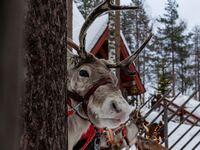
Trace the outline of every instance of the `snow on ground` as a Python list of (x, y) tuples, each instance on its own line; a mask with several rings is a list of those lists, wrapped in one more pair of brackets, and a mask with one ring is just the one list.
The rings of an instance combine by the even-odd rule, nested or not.
[[(185, 106), (185, 110), (188, 110), (186, 111), (191, 112), (196, 106), (200, 104), (200, 102), (195, 100), (195, 98), (194, 100), (193, 98), (189, 100)], [(178, 96), (174, 102), (176, 105), (181, 106), (189, 97), (190, 96), (181, 95), (179, 96)], [(199, 117), (200, 117), (200, 106), (198, 109), (197, 108), (195, 112), (192, 113), (194, 114)]]
[[(175, 142), (176, 141), (192, 126), (190, 125), (182, 124), (169, 138), (169, 147), (173, 145)], [(184, 136), (184, 138), (171, 150), (180, 150), (181, 147), (184, 146), (184, 145), (187, 141), (191, 139), (191, 138), (196, 132), (200, 130), (200, 129), (199, 125), (197, 128), (197, 126), (193, 128)], [(183, 149), (186, 150), (191, 150), (199, 141), (200, 143), (200, 132), (196, 137), (192, 139), (192, 141)], [(169, 128), (169, 134), (178, 124), (179, 123), (169, 122), (168, 127), (169, 125), (168, 130)], [(200, 150), (200, 144), (196, 149), (196, 150)]]

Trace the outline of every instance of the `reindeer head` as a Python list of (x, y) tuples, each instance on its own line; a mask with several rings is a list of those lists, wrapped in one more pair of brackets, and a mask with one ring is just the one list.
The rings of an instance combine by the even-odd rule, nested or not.
[[(116, 6), (111, 4), (111, 0), (106, 0), (94, 9), (94, 10), (88, 17), (82, 27), (80, 33), (79, 38), (80, 46), (76, 45), (71, 39), (67, 39), (67, 46), (73, 48), (77, 51), (78, 55), (75, 55), (68, 51), (67, 61), (68, 61), (67, 69), (68, 71), (68, 90), (72, 92), (76, 93), (84, 98), (83, 103), (83, 107), (80, 107), (78, 112), (81, 116), (90, 120), (96, 127), (101, 128), (116, 128), (127, 120), (132, 110), (131, 106), (129, 105), (123, 97), (121, 91), (117, 85), (118, 81), (116, 77), (112, 72), (110, 68), (126, 68), (135, 60), (137, 56), (140, 52), (150, 40), (151, 36), (147, 39), (141, 47), (131, 56), (122, 61), (115, 64), (112, 64), (105, 60), (96, 58), (95, 56), (91, 54), (86, 52), (85, 47), (85, 39), (87, 30), (92, 23), (98, 16), (107, 11), (112, 10), (137, 9), (137, 7), (120, 6)], [(73, 101), (72, 104), (73, 106), (77, 105), (78, 101)]]

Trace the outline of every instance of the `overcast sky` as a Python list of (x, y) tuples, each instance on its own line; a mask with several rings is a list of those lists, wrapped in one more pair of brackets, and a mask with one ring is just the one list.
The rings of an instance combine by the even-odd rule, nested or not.
[[(187, 24), (190, 30), (191, 29), (196, 25), (200, 25), (200, 0), (177, 0), (177, 2), (179, 6), (178, 11), (180, 18), (187, 22)], [(168, 0), (145, 0), (145, 7), (147, 11), (151, 16), (153, 18), (155, 18), (161, 15), (165, 12), (164, 8), (167, 1)]]
[[(188, 27), (190, 30), (196, 25), (200, 25), (200, 0), (177, 0), (178, 6), (179, 4), (178, 12), (181, 19), (187, 22)], [(164, 8), (167, 1), (168, 0), (144, 0), (145, 4), (146, 11), (149, 16), (153, 18), (151, 19), (154, 20), (159, 16), (160, 16), (165, 12)], [(121, 0), (122, 5), (123, 4), (127, 4), (131, 2), (131, 0)]]

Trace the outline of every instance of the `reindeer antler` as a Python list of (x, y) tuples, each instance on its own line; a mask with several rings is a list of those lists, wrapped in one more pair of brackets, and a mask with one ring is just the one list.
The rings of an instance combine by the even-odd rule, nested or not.
[(80, 51), (80, 47), (74, 42), (69, 38), (67, 38), (67, 47), (70, 48), (74, 48), (78, 53)]
[(136, 6), (121, 6), (113, 5), (111, 1), (113, 0), (106, 0), (103, 2), (94, 9), (87, 18), (82, 27), (79, 35), (80, 49), (79, 54), (82, 58), (86, 58), (87, 54), (87, 52), (85, 50), (85, 41), (86, 33), (88, 29), (93, 22), (97, 17), (105, 12), (113, 10), (125, 10), (134, 9), (138, 9), (138, 7)]
[(143, 50), (150, 40), (152, 36), (152, 33), (151, 33), (141, 46), (130, 56), (120, 62), (118, 62), (115, 64), (108, 64), (106, 65), (110, 68), (122, 68), (122, 69), (128, 66), (133, 62), (134, 62), (142, 50)]

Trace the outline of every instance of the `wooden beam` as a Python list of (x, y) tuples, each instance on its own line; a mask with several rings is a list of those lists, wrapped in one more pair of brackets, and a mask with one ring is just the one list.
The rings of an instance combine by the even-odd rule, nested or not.
[[(116, 57), (114, 58), (116, 58), (116, 62), (119, 62), (120, 60), (120, 11), (116, 11), (115, 14), (115, 46), (116, 54), (115, 52)], [(119, 83), (121, 82), (120, 79), (120, 68), (117, 68), (116, 71), (116, 75), (119, 81)], [(120, 4), (120, 0), (115, 0), (115, 4), (119, 6)]]

